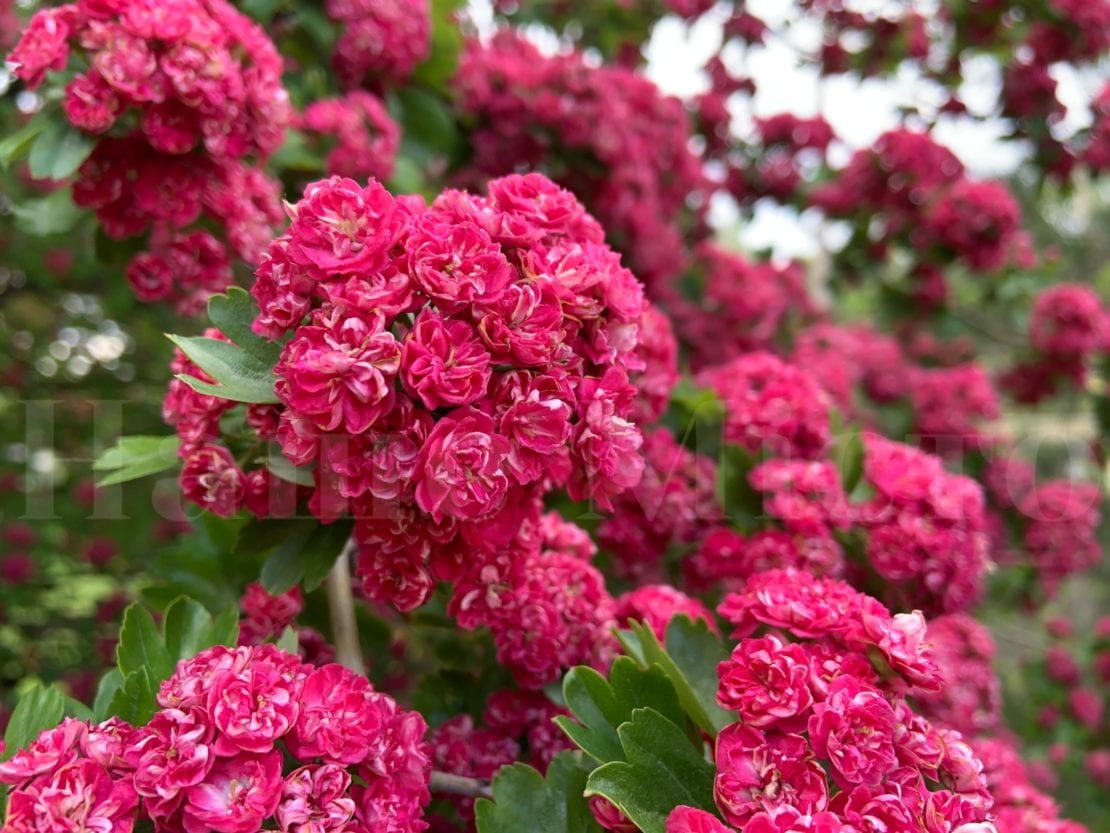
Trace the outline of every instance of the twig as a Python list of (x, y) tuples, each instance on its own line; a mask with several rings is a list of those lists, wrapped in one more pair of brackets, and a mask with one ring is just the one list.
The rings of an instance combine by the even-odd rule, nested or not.
[(329, 573), (326, 580), (326, 590), (332, 634), (338, 662), (364, 676), (366, 671), (361, 651), (352, 590), (352, 582), (349, 562), (356, 545), (353, 538), (348, 540)]
[(476, 798), (492, 798), (492, 792), (489, 781), (457, 775), (433, 770), (430, 777), (430, 788), (432, 792), (444, 793)]

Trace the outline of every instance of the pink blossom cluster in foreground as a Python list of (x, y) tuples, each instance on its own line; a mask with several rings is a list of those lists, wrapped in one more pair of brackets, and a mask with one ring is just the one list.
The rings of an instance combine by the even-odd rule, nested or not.
[(138, 729), (114, 717), (96, 726), (69, 718), (0, 766), (0, 780), (11, 787), (5, 833), (55, 833), (60, 830), (128, 833), (138, 820), (153, 820), (157, 829), (201, 833), (253, 833), (268, 823), (283, 833), (328, 830), (416, 833), (423, 829), (430, 765), (424, 720), (373, 689), (366, 679), (335, 663), (314, 668), (270, 645), (232, 649), (217, 646), (181, 663), (157, 693), (160, 709), (146, 726)]

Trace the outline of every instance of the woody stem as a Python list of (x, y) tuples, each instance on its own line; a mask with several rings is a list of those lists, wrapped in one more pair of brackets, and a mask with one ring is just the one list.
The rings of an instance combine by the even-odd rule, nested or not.
[(353, 538), (348, 540), (329, 573), (326, 580), (326, 590), (332, 635), (338, 662), (360, 674), (365, 676), (366, 670), (361, 651), (353, 598), (350, 559), (356, 546)]
[(432, 771), (430, 778), (430, 790), (433, 792), (457, 795), (476, 798), (480, 797), (487, 798), (493, 798), (489, 781), (436, 771)]

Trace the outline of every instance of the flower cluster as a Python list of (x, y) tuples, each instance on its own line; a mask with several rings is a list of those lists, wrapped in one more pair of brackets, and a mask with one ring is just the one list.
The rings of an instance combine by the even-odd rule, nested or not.
[(697, 537), (703, 524), (719, 518), (721, 512), (714, 495), (716, 467), (711, 459), (681, 447), (668, 430), (660, 428), (646, 434), (643, 447), (644, 474), (639, 484), (615, 499), (612, 513), (602, 521), (597, 530), (598, 543), (612, 556), (615, 571), (623, 577), (660, 579), (661, 559), (672, 546), (688, 543)]
[[(407, 610), (424, 603), (437, 580), (472, 581), (472, 591), (496, 597), (518, 584), (516, 562), (535, 560), (536, 574), (581, 573), (586, 586), (603, 587), (587, 563), (545, 553), (539, 534), (526, 541), (520, 529), (546, 491), (563, 485), (575, 500), (593, 500), (603, 507), (641, 478), (640, 432), (630, 420), (638, 393), (628, 373), (653, 374), (636, 350), (644, 303), (641, 286), (604, 242), (601, 229), (574, 198), (540, 175), (512, 176), (490, 182), (488, 198), (448, 190), (428, 208), (415, 198), (396, 198), (374, 180), (365, 186), (337, 177), (310, 185), (303, 200), (290, 208), (293, 224), (270, 247), (251, 290), (262, 309), (253, 327), (270, 339), (289, 335), (276, 368), (278, 405), (249, 406), (246, 421), (262, 440), (276, 440), (285, 456), (297, 466), (316, 465), (310, 507), (321, 519), (355, 515), (359, 573), (369, 596)], [(185, 494), (218, 514), (271, 506), (296, 507), (299, 488), (262, 470), (244, 473), (220, 440), (220, 419), (234, 404), (173, 383), (165, 410), (181, 437)], [(472, 626), (525, 616), (529, 599), (567, 593), (565, 580), (546, 582), (529, 577), (516, 606), (480, 606), (489, 616), (468, 618)], [(573, 640), (560, 645), (583, 662), (583, 649)], [(605, 623), (604, 603), (582, 621)], [(174, 369), (198, 374), (183, 358)], [(472, 600), (458, 598), (456, 608), (472, 610)], [(502, 646), (508, 655), (533, 648)]]
[(861, 391), (872, 402), (879, 405), (892, 403), (902, 398), (907, 390), (911, 369), (902, 347), (895, 338), (879, 333), (865, 325), (841, 326), (826, 321), (803, 329), (795, 339), (790, 361), (813, 375), (843, 413), (851, 415), (866, 413), (860, 398)]
[(718, 611), (736, 626), (733, 637), (741, 640), (718, 669), (718, 703), (740, 719), (719, 732), (715, 747), (715, 805), (726, 826), (715, 815), (688, 807), (675, 808), (667, 822), (668, 833), (724, 833), (733, 829), (749, 831), (855, 830), (870, 831), (924, 827), (944, 831), (987, 821), (992, 801), (979, 761), (958, 731), (933, 725), (913, 710), (904, 697), (908, 692), (940, 690), (943, 682), (927, 648), (925, 622), (920, 613), (892, 615), (880, 603), (840, 582), (790, 570), (755, 575), (743, 590), (726, 597)]
[[(1021, 230), (1020, 210), (1012, 196), (1002, 183), (973, 181), (955, 155), (927, 135), (906, 129), (896, 129), (881, 135), (872, 148), (857, 151), (833, 180), (812, 190), (810, 201), (833, 217), (848, 219), (861, 216), (870, 218), (875, 237), (871, 244), (880, 251), (893, 243), (904, 243), (915, 259), (914, 275), (925, 284), (921, 291), (937, 300), (943, 300), (943, 280), (937, 268), (957, 258), (970, 270), (992, 272), (1012, 263), (1030, 265), (1027, 236)], [(939, 291), (928, 286), (927, 281), (940, 279)]]
[(341, 27), (333, 58), (335, 68), (343, 83), (350, 88), (403, 80), (430, 54), (431, 14), (428, 0), (326, 0), (325, 10), (329, 18)]
[[(591, 66), (580, 53), (546, 56), (521, 36), (508, 30), (497, 33), (489, 43), (470, 41), (464, 52), (456, 79), (462, 111), (480, 122), (473, 135), (475, 169), (488, 175), (498, 175), (525, 166), (546, 171), (579, 194), (604, 225), (617, 246), (627, 255), (632, 267), (653, 293), (659, 283), (674, 276), (686, 262), (682, 238), (687, 226), (688, 201), (693, 193), (705, 204), (707, 193), (699, 159), (690, 149), (690, 122), (680, 100), (663, 96), (652, 82), (624, 68)], [(584, 153), (596, 160), (596, 170), (577, 161)]]
[[(10, 56), (19, 77), (33, 89), (76, 57), (85, 68), (66, 85), (63, 106), (66, 119), (78, 129), (100, 136), (90, 157), (80, 166), (73, 197), (79, 206), (93, 208), (107, 236), (118, 239), (150, 232), (150, 249), (132, 260), (127, 276), (142, 300), (172, 299), (187, 310), (231, 281), (229, 246), (239, 257), (254, 262), (279, 219), (278, 185), (244, 160), (267, 158), (281, 143), (292, 112), (281, 79), (281, 59), (263, 30), (223, 0), (182, 0), (167, 6), (157, 0), (135, 0), (108, 4), (84, 1), (38, 11)], [(226, 228), (226, 244), (205, 230), (184, 231), (203, 217)]]
[(331, 147), (324, 155), (328, 174), (356, 179), (374, 178), (385, 181), (391, 178), (401, 139), (400, 127), (389, 114), (380, 98), (366, 91), (354, 90), (339, 98), (317, 99), (307, 106), (297, 121), (297, 126), (306, 133), (314, 150), (323, 146)]
[(695, 266), (700, 282), (697, 303), (681, 298), (667, 298), (667, 309), (674, 317), (681, 339), (690, 352), (690, 360), (695, 369), (733, 359), (751, 350), (774, 350), (785, 329), (809, 318), (814, 309), (806, 289), (804, 272), (799, 264), (793, 263), (781, 267), (771, 263), (754, 261), (710, 243), (704, 243), (697, 248)]
[(1058, 283), (1042, 291), (1034, 301), (1029, 321), (1029, 339), (1034, 355), (1020, 362), (1003, 376), (1002, 383), (1016, 400), (1026, 403), (1035, 403), (1056, 393), (1062, 382), (1080, 388), (1086, 379), (1091, 361), (1099, 356), (1110, 353), (1110, 309), (1106, 308), (1096, 291), (1086, 285)]
[(909, 602), (931, 613), (958, 612), (970, 606), (979, 596), (982, 578), (989, 566), (983, 489), (971, 478), (946, 472), (939, 458), (904, 444), (888, 440), (874, 433), (863, 434), (864, 450), (863, 478), (875, 495), (855, 508), (855, 521), (866, 533), (866, 571), (857, 566), (852, 579), (870, 587), (866, 573), (871, 570), (883, 581), (874, 591), (897, 609)]
[(782, 202), (789, 202), (801, 193), (800, 186), (817, 171), (835, 137), (833, 130), (822, 116), (803, 118), (790, 113), (781, 113), (771, 117), (756, 117), (754, 141), (745, 144), (743, 149), (747, 155), (743, 165), (735, 164), (731, 168), (728, 183), (729, 192), (742, 204), (750, 204), (761, 198), (770, 197)]
[(970, 737), (996, 732), (1002, 725), (1002, 698), (1000, 682), (994, 668), (995, 644), (989, 630), (969, 614), (955, 613), (929, 619), (928, 637), (939, 669), (946, 683), (940, 692), (920, 693), (914, 698), (919, 711), (935, 723), (952, 728)]
[(257, 581), (247, 587), (240, 601), (240, 620), (239, 645), (260, 645), (268, 641), (280, 639), (286, 630), (292, 628), (297, 638), (298, 652), (302, 660), (314, 666), (326, 665), (335, 662), (335, 651), (320, 632), (310, 627), (296, 626), (296, 618), (304, 609), (304, 600), (299, 588), (294, 588), (282, 594), (272, 595)]
[(0, 766), (0, 780), (12, 787), (6, 831), (21, 833), (73, 830), (129, 833), (137, 819), (151, 819), (157, 828), (195, 833), (253, 833), (269, 822), (283, 833), (311, 830), (416, 833), (426, 828), (422, 813), (429, 800), (430, 754), (423, 738), (427, 726), (418, 714), (400, 709), (392, 699), (373, 690), (367, 680), (339, 665), (309, 666), (269, 645), (231, 649), (217, 646), (179, 664), (174, 674), (161, 687), (156, 698), (161, 707), (147, 726), (137, 729), (115, 718), (96, 726), (69, 719)]
[(1097, 485), (1060, 479), (1039, 483), (1021, 498), (1017, 506), (1023, 525), (1023, 548), (1036, 572), (1047, 595), (1051, 596), (1067, 576), (1090, 569), (1099, 563), (1103, 550), (1096, 537), (1100, 521), (1101, 493)]
[(987, 371), (980, 365), (975, 363), (939, 368), (917, 369), (910, 375), (908, 395), (914, 412), (916, 441), (924, 448), (944, 456), (961, 455), (989, 444), (990, 438), (982, 434), (981, 422), (996, 420), (1000, 414), (998, 397)]
[(728, 362), (702, 370), (696, 377), (697, 384), (714, 390), (725, 407), (724, 436), (727, 441), (740, 446), (752, 454), (770, 453), (783, 456), (813, 459), (825, 451), (830, 437), (830, 399), (812, 376), (802, 369), (766, 352), (753, 351)]

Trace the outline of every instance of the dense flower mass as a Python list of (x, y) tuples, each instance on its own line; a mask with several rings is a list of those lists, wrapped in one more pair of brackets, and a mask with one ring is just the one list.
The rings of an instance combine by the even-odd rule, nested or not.
[(741, 639), (719, 669), (718, 703), (740, 718), (720, 732), (715, 743), (715, 806), (721, 817), (690, 807), (678, 806), (667, 819), (667, 833), (726, 833), (731, 830), (849, 830), (872, 831), (924, 828), (947, 831), (988, 822), (992, 800), (979, 759), (957, 731), (931, 723), (914, 711), (905, 698), (907, 691), (939, 691), (944, 683), (928, 648), (924, 620), (919, 613), (892, 616), (880, 603), (843, 583), (790, 570), (755, 575), (743, 590), (726, 597), (718, 611), (737, 626), (733, 636)]
[(367, 680), (336, 664), (312, 667), (270, 645), (232, 649), (217, 646), (181, 663), (157, 693), (160, 709), (146, 727), (135, 728), (115, 717), (95, 726), (69, 718), (0, 767), (0, 781), (12, 788), (5, 832), (44, 833), (63, 830), (129, 833), (138, 819), (153, 821), (156, 828), (194, 833), (255, 833), (271, 819), (281, 831), (380, 831), (416, 833), (427, 828), (422, 817), (429, 798), (430, 751), (423, 739), (426, 727), (420, 715), (403, 710), (389, 697), (373, 690)]
[[(502, 653), (526, 680), (548, 682), (561, 666), (589, 660), (595, 629), (604, 630), (612, 614), (582, 596), (583, 623), (550, 594), (576, 596), (563, 585), (604, 588), (590, 565), (546, 552), (539, 536), (522, 533), (521, 524), (539, 528), (536, 500), (554, 487), (607, 508), (642, 477), (641, 433), (631, 419), (669, 389), (675, 352), (665, 344), (637, 351), (645, 303), (640, 285), (603, 241), (601, 229), (572, 196), (540, 175), (513, 176), (490, 182), (488, 198), (448, 190), (430, 206), (415, 198), (396, 198), (374, 180), (364, 186), (340, 176), (312, 184), (291, 211), (291, 228), (271, 244), (252, 291), (261, 309), (253, 328), (270, 339), (288, 336), (275, 369), (278, 404), (248, 407), (247, 422), (264, 440), (274, 439), (295, 466), (316, 466), (309, 507), (323, 520), (353, 514), (360, 548), (357, 568), (367, 596), (407, 610), (423, 603), (439, 580), (462, 581), (483, 598), (513, 589), (512, 603), (484, 603), (470, 625), (491, 624)], [(296, 504), (298, 487), (260, 471), (244, 472), (220, 442), (220, 418), (234, 405), (174, 380), (164, 410), (182, 438), (183, 486), (187, 497), (219, 514)], [(545, 606), (583, 632), (582, 638), (555, 639), (565, 654), (525, 671), (532, 637), (514, 646), (536, 624), (535, 610)], [(659, 522), (683, 538), (699, 511), (677, 495)], [(204, 377), (182, 356), (174, 370)], [(458, 611), (476, 609), (459, 589)]]
[(431, 21), (429, 0), (327, 0), (324, 6), (329, 18), (338, 24), (340, 32), (333, 57), (335, 68), (345, 85), (352, 88), (366, 84), (375, 85), (402, 80), (427, 56), (430, 48)]
[[(473, 136), (475, 168), (490, 176), (527, 166), (544, 170), (583, 198), (652, 292), (684, 267), (683, 234), (689, 224), (687, 204), (691, 193), (700, 194), (703, 212), (707, 191), (699, 160), (690, 149), (690, 124), (680, 100), (663, 96), (655, 85), (629, 69), (591, 66), (580, 52), (547, 56), (518, 34), (508, 30), (497, 33), (489, 43), (473, 41), (466, 46), (457, 77), (463, 111), (479, 120)], [(586, 153), (599, 165), (597, 175), (571, 158)]]
[(359, 179), (371, 177), (387, 181), (392, 175), (401, 139), (400, 128), (390, 115), (381, 99), (366, 91), (354, 90), (342, 97), (316, 100), (306, 107), (296, 124), (313, 139), (316, 145), (329, 147), (326, 153), (326, 166), (328, 174)]
[[(231, 282), (230, 251), (254, 263), (280, 217), (277, 185), (244, 159), (264, 160), (280, 146), (292, 111), (281, 81), (282, 60), (263, 30), (223, 0), (185, 0), (169, 5), (151, 0), (107, 4), (83, 1), (38, 11), (10, 56), (19, 78), (34, 89), (73, 59), (88, 69), (74, 75), (65, 88), (63, 108), (66, 119), (76, 128), (101, 137), (78, 173), (73, 196), (78, 205), (94, 209), (107, 236), (120, 239), (150, 232), (149, 250), (132, 259), (128, 279), (142, 300), (170, 299), (187, 311)], [(203, 230), (185, 231), (203, 217), (226, 227), (226, 242)]]

